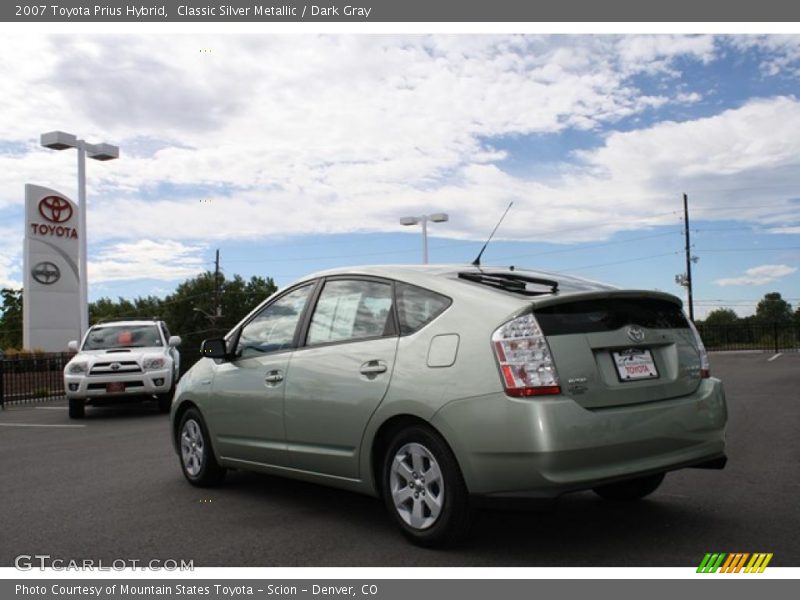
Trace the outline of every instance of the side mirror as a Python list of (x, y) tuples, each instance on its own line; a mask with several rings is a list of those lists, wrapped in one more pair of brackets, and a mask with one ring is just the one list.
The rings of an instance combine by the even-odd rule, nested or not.
[(78, 342), (75, 340), (73, 340), (68, 342), (68, 350), (73, 352), (77, 352), (78, 350)]
[(203, 341), (201, 345), (201, 356), (216, 359), (224, 359), (228, 358), (226, 342), (223, 338), (215, 338), (213, 339), (208, 339)]
[(168, 345), (171, 347), (176, 347), (180, 345), (182, 341), (180, 337), (178, 336), (171, 336), (168, 341)]

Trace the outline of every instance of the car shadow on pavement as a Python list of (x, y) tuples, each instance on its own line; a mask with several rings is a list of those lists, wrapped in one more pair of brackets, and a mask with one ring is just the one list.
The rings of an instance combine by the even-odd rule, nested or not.
[(160, 418), (168, 420), (168, 415), (158, 412), (158, 405), (155, 400), (151, 401), (131, 400), (98, 405), (86, 405), (84, 420), (91, 421), (113, 420), (145, 418)]
[[(695, 540), (706, 539), (705, 533), (720, 527), (727, 518), (723, 514), (708, 515), (690, 498), (657, 492), (647, 499), (636, 502), (614, 502), (601, 499), (590, 492), (570, 494), (559, 499), (551, 509), (520, 510), (484, 509), (477, 511), (471, 534), (466, 541), (447, 549), (415, 549), (416, 557), (411, 564), (404, 558), (408, 544), (392, 524), (381, 500), (363, 495), (280, 477), (240, 471), (230, 472), (220, 491), (258, 502), (268, 501), (271, 506), (298, 516), (298, 520), (346, 525), (347, 534), (381, 544), (390, 560), (355, 564), (343, 562), (326, 563), (347, 566), (385, 565), (389, 566), (414, 564), (423, 556), (437, 557), (436, 563), (458, 565), (557, 566), (656, 566), (649, 558), (655, 546), (694, 546)], [(659, 566), (686, 566), (686, 562), (668, 559)], [(677, 551), (691, 563), (694, 553)]]

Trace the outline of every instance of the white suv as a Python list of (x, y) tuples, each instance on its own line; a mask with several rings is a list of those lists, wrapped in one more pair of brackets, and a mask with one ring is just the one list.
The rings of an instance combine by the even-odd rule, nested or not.
[(64, 371), (64, 387), (69, 403), (69, 418), (83, 418), (86, 403), (98, 404), (108, 400), (133, 397), (157, 397), (160, 412), (168, 413), (179, 372), (180, 356), (177, 347), (181, 342), (180, 336), (170, 336), (165, 322), (153, 320), (134, 320), (97, 324), (88, 330), (79, 349), (77, 340), (69, 342), (69, 349), (78, 352), (67, 364)]

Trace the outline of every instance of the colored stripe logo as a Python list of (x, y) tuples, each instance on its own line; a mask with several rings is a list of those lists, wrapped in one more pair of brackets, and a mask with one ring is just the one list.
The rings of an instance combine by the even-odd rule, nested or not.
[(746, 573), (763, 573), (766, 568), (773, 557), (773, 553), (706, 553), (696, 572), (701, 573), (737, 573), (741, 572)]

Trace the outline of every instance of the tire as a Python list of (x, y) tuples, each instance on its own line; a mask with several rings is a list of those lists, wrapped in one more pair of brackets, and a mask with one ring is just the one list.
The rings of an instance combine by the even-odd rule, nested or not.
[(414, 425), (400, 431), (391, 442), (384, 457), (382, 476), (382, 493), (387, 510), (407, 538), (415, 544), (428, 547), (449, 545), (464, 539), (469, 532), (473, 516), (469, 504), (468, 492), (455, 457), (445, 441), (433, 429), (419, 425)]
[(660, 485), (664, 479), (666, 473), (660, 473), (642, 477), (634, 479), (605, 485), (594, 488), (594, 492), (603, 498), (608, 500), (619, 501), (631, 501), (638, 500), (647, 496), (655, 491)]
[(158, 403), (158, 409), (160, 414), (166, 414), (170, 412), (173, 398), (174, 394), (174, 386), (170, 391), (164, 394), (157, 394), (156, 396)]
[(70, 398), (68, 402), (69, 402), (69, 409), (68, 413), (70, 419), (81, 419), (85, 417), (85, 401), (82, 399)]
[(182, 416), (177, 434), (177, 444), (182, 472), (188, 481), (193, 485), (200, 487), (209, 487), (219, 484), (224, 478), (226, 470), (218, 464), (214, 455), (207, 428), (199, 411), (194, 408), (190, 408)]

